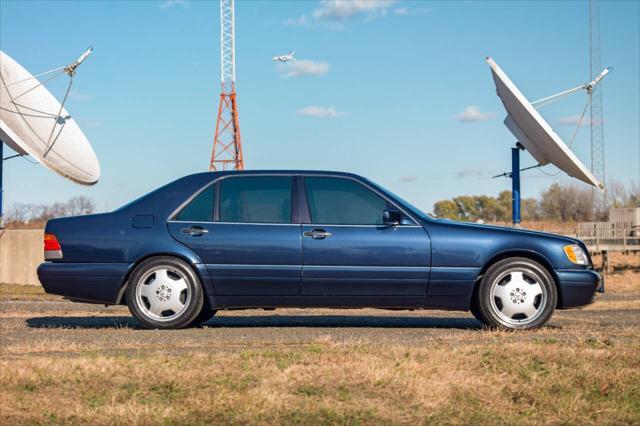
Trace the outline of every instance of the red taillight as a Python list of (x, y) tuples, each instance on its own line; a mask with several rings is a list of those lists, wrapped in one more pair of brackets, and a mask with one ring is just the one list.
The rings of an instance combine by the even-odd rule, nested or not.
[(44, 237), (44, 250), (45, 252), (50, 251), (61, 251), (61, 247), (58, 241), (56, 236), (53, 234), (45, 234)]

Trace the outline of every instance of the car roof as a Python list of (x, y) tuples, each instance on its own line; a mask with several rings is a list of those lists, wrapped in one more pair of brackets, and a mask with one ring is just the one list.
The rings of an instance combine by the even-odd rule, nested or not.
[(239, 171), (235, 170), (229, 171), (217, 171), (194, 174), (195, 175), (215, 175), (219, 176), (234, 175), (283, 175), (281, 174), (290, 175), (330, 175), (350, 177), (361, 179), (361, 176), (352, 173), (336, 171), (312, 170), (295, 170), (287, 169), (283, 170), (269, 169), (259, 169), (257, 170), (253, 169), (251, 170), (243, 170)]

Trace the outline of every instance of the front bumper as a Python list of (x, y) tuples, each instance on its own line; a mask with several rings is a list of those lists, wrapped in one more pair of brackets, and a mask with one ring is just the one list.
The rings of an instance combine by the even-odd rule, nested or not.
[(604, 292), (604, 281), (600, 274), (592, 270), (557, 270), (556, 273), (559, 281), (559, 285), (561, 308), (570, 308), (583, 306), (592, 303), (596, 291)]
[(120, 291), (131, 265), (122, 263), (80, 263), (46, 262), (39, 265), (37, 272), (39, 280), (47, 293), (59, 295), (72, 299), (98, 303), (112, 304), (116, 302)]

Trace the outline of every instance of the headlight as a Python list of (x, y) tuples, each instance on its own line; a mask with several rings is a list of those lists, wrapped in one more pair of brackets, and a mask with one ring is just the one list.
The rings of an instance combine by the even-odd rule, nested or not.
[(582, 265), (588, 265), (589, 263), (588, 257), (584, 251), (580, 246), (576, 244), (564, 246), (564, 251), (567, 257), (572, 263)]

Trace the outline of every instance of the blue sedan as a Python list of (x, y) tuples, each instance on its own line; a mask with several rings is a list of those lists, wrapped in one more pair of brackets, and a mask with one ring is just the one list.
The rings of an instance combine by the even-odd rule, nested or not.
[(281, 171), (205, 172), (180, 178), (111, 213), (49, 220), (45, 230), (45, 262), (38, 267), (38, 276), (46, 292), (59, 295), (75, 301), (108, 304), (125, 304), (144, 327), (172, 329), (198, 325), (223, 309), (307, 307), (470, 310), (479, 321), (493, 328), (530, 329), (546, 324), (556, 308), (572, 308), (592, 303), (595, 291), (603, 288), (584, 244), (579, 240), (531, 231), (434, 219), (375, 183), (356, 175), (334, 172)]

